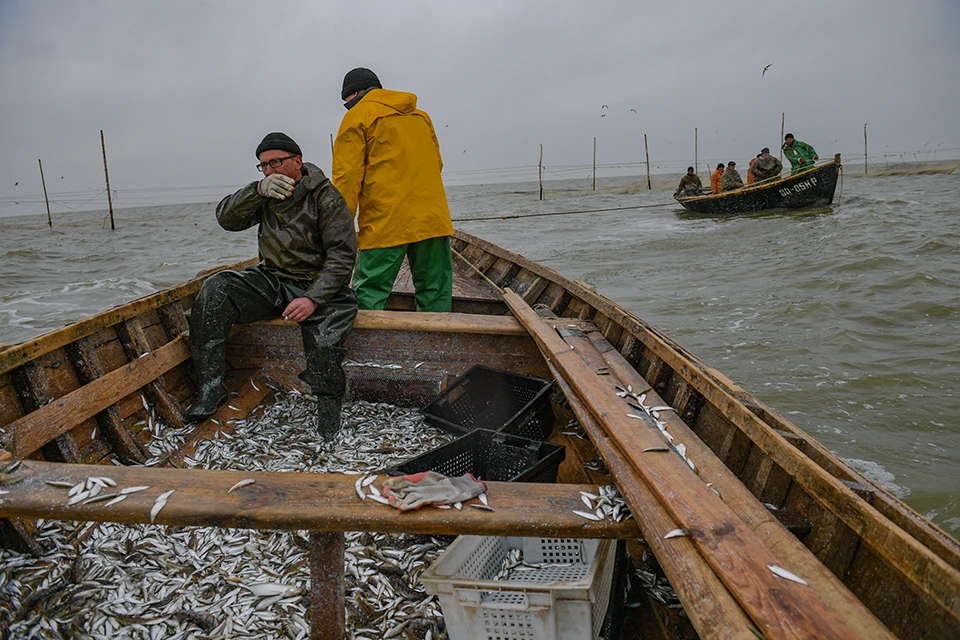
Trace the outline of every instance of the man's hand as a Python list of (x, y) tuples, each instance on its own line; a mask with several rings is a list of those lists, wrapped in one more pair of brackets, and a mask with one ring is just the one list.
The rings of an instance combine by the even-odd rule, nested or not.
[(302, 322), (312, 315), (319, 305), (310, 299), (305, 297), (301, 297), (293, 300), (285, 309), (282, 314), (284, 319), (297, 322)]
[(294, 192), (295, 181), (287, 176), (280, 174), (273, 174), (266, 177), (259, 182), (257, 188), (258, 194), (264, 197), (268, 197), (283, 200)]

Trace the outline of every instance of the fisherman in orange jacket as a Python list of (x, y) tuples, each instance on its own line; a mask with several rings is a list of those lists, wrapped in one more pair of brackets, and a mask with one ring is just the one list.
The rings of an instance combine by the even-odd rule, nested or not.
[(333, 181), (359, 225), (358, 240), (359, 251), (353, 281), (360, 309), (384, 309), (405, 255), (408, 260), (414, 285), (417, 311), (450, 312), (452, 303), (452, 256), (450, 244), (453, 228), (441, 175), (442, 163), (439, 145), (432, 122), (427, 113), (417, 108), (417, 96), (411, 93), (383, 89), (378, 77), (369, 68), (355, 68), (345, 75), (341, 96), (348, 111), (342, 121), (335, 143), (333, 157)]
[(711, 176), (711, 192), (714, 194), (719, 194), (721, 190), (720, 184), (721, 178), (725, 169), (725, 165), (722, 162), (717, 165), (715, 172)]

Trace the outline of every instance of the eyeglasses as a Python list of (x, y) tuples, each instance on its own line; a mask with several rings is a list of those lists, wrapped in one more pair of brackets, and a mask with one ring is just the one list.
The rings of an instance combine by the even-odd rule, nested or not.
[(280, 158), (273, 159), (269, 161), (257, 164), (256, 169), (262, 173), (268, 165), (271, 168), (276, 169), (280, 167), (284, 161), (298, 156), (295, 155), (291, 155)]

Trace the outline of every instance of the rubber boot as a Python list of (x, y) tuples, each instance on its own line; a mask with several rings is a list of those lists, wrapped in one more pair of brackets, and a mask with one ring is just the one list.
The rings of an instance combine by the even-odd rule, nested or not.
[(317, 432), (326, 441), (332, 441), (341, 427), (341, 418), (342, 400), (345, 390), (345, 377), (341, 366), (347, 350), (339, 347), (316, 347), (305, 351), (307, 368), (299, 377), (307, 383), (317, 398)]
[(197, 379), (197, 393), (191, 406), (186, 413), (187, 418), (195, 423), (212, 416), (227, 399), (227, 392), (223, 382), (226, 366), (226, 335), (233, 321), (231, 304), (224, 300), (222, 290), (209, 280), (202, 288), (193, 305), (190, 318), (190, 344), (193, 363)]
[(334, 440), (341, 427), (341, 419), (342, 401), (340, 397), (328, 396), (317, 396), (317, 432), (325, 442), (330, 442)]

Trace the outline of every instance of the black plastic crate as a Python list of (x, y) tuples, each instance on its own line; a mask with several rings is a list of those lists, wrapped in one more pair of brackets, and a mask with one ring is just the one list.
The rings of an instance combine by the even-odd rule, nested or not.
[(552, 383), (538, 378), (516, 374), (480, 365), (476, 365), (459, 378), (423, 410), (427, 423), (454, 434), (463, 435), (475, 429), (487, 429), (538, 440), (546, 440), (549, 436), (555, 419), (549, 396)]
[(394, 466), (385, 472), (391, 475), (404, 475), (432, 471), (448, 476), (460, 476), (469, 472), (480, 480), (495, 481), (551, 483), (556, 481), (559, 465), (565, 458), (565, 446), (484, 429), (477, 429), (446, 444)]

